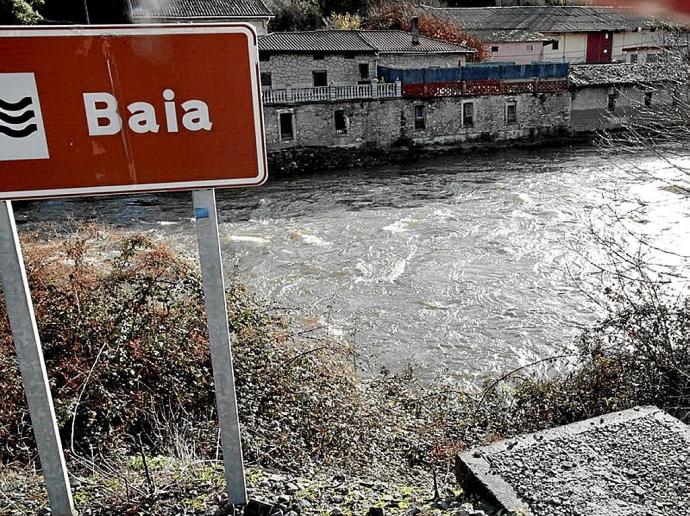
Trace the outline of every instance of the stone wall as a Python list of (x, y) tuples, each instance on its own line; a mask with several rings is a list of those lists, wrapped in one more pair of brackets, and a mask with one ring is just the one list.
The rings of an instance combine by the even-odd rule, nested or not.
[(260, 62), (260, 69), (262, 73), (271, 73), (272, 89), (297, 88), (313, 88), (313, 72), (325, 70), (327, 74), (327, 85), (341, 86), (354, 85), (361, 81), (359, 64), (369, 64), (369, 79), (376, 78), (376, 60), (374, 54), (357, 54), (350, 58), (343, 55), (326, 54), (323, 59), (314, 59), (314, 54), (271, 54), (269, 59)]
[(431, 54), (427, 55), (421, 54), (379, 54), (378, 64), (381, 66), (400, 69), (438, 68), (453, 68), (463, 66), (467, 60), (465, 54), (454, 54)]
[[(366, 145), (388, 148), (397, 143), (412, 143), (420, 146), (441, 145), (454, 145), (477, 141), (489, 143), (525, 138), (538, 138), (567, 132), (570, 127), (571, 98), (569, 93), (550, 93), (546, 94), (523, 94), (507, 96), (451, 97), (428, 99), (405, 98), (277, 106), (265, 106), (264, 111), (268, 151), (305, 147), (360, 147)], [(281, 140), (280, 113), (290, 113), (293, 118), (293, 138)], [(473, 103), (473, 122), (471, 126), (463, 123), (463, 104)], [(511, 124), (507, 118), (507, 103), (515, 103), (517, 120)], [(415, 126), (415, 114), (419, 105), (424, 116), (424, 127)], [(346, 131), (336, 131), (336, 117), (346, 120)]]
[[(671, 91), (663, 86), (650, 87), (646, 88), (630, 85), (614, 86), (596, 86), (572, 89), (572, 102), (571, 127), (574, 132), (588, 132), (606, 129), (618, 129), (631, 122), (641, 121), (645, 117), (654, 117), (654, 111), (658, 109), (660, 113), (672, 106), (673, 98)], [(615, 95), (615, 102), (613, 110), (609, 109), (609, 95)], [(646, 106), (646, 97), (649, 93), (652, 97), (648, 98), (650, 106)], [(663, 116), (659, 116), (657, 121), (663, 120)]]

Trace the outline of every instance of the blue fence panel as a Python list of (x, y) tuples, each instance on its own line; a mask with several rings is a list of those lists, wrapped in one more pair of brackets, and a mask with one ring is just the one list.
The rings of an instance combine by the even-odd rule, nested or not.
[(569, 63), (538, 63), (518, 65), (514, 64), (492, 64), (474, 64), (458, 68), (428, 68), (400, 70), (386, 67), (378, 67), (378, 75), (388, 82), (400, 81), (406, 84), (413, 84), (447, 82), (468, 81), (513, 80), (539, 78), (543, 79), (558, 78), (567, 78), (569, 71)]

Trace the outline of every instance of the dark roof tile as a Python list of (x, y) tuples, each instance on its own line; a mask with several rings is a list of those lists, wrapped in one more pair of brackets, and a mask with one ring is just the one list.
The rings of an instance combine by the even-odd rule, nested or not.
[(206, 18), (235, 18), (258, 17), (272, 17), (271, 12), (262, 0), (131, 0), (132, 8), (132, 18), (139, 21), (149, 19), (183, 19)]
[(320, 31), (292, 32), (273, 33), (259, 37), (259, 48), (264, 51), (301, 53), (320, 52), (402, 53), (471, 53), (475, 51), (463, 45), (458, 45), (428, 37), (420, 36), (418, 45), (413, 45), (411, 33), (402, 31), (392, 30), (368, 31), (322, 30)]
[(638, 27), (657, 27), (662, 25), (661, 21), (649, 19), (630, 11), (611, 7), (569, 6), (533, 6), (531, 7), (494, 7), (472, 8), (441, 8), (425, 7), (431, 13), (452, 20), (466, 30), (509, 30), (516, 29), (541, 32), (573, 32), (633, 30)]
[(609, 86), (625, 84), (648, 84), (664, 82), (671, 83), (686, 83), (688, 79), (688, 67), (670, 63), (638, 64), (636, 65), (621, 63), (619, 64), (577, 65), (570, 67), (569, 79), (572, 85), (576, 87), (599, 86)]
[(422, 36), (419, 37), (419, 44), (415, 45), (412, 42), (412, 37), (411, 33), (403, 31), (387, 30), (374, 30), (370, 31), (360, 31), (361, 36), (380, 53), (473, 53), (473, 50), (463, 45), (459, 45), (433, 38)]

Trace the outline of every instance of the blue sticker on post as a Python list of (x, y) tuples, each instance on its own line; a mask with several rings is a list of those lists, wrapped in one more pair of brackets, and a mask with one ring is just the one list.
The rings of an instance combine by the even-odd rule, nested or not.
[(198, 219), (202, 219), (209, 218), (209, 212), (208, 208), (200, 207), (199, 208), (195, 208), (195, 217), (198, 221)]

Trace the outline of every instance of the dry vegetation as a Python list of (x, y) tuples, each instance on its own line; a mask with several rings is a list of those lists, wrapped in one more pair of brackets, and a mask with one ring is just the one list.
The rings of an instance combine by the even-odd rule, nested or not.
[[(355, 475), (400, 480), (425, 471), (449, 469), (453, 455), (466, 447), (520, 432), (535, 430), (641, 404), (656, 404), (688, 422), (690, 411), (690, 318), (686, 302), (665, 306), (650, 289), (634, 299), (621, 298), (618, 312), (582, 336), (576, 368), (551, 379), (535, 376), (526, 368), (493, 383), (479, 394), (469, 392), (448, 381), (420, 381), (412, 367), (396, 375), (385, 371), (365, 381), (353, 369), (355, 350), (316, 331), (298, 327), (284, 315), (274, 314), (252, 300), (238, 283), (228, 289), (230, 324), (237, 336), (234, 348), (239, 405), (245, 455), (249, 464), (303, 475), (334, 468)], [(81, 228), (67, 237), (46, 239), (30, 234), (23, 238), (28, 272), (63, 441), (73, 468), (92, 469), (95, 462), (116, 464), (125, 457), (144, 455), (216, 462), (219, 449), (201, 286), (196, 267), (165, 245), (136, 234), (115, 235), (98, 228)], [(6, 315), (0, 306), (0, 457), (4, 463), (31, 465), (37, 458)]]

